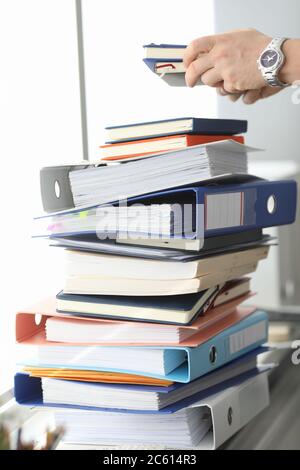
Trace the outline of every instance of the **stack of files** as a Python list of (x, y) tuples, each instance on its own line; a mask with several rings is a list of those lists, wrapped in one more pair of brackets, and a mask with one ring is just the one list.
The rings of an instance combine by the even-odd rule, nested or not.
[[(215, 318), (219, 319), (216, 308), (223, 305), (227, 308), (230, 302), (235, 302), (251, 295), (250, 290), (250, 279), (245, 277), (238, 280), (234, 280), (193, 294), (185, 294), (173, 296), (89, 296), (66, 294), (62, 291), (57, 294), (56, 301), (57, 314), (72, 315), (75, 311), (78, 318), (79, 315), (83, 317), (122, 320), (128, 320), (163, 323), (163, 325), (189, 325), (194, 328), (196, 320), (201, 323), (213, 322)], [(204, 317), (205, 312), (214, 307), (214, 311)], [(221, 308), (219, 313), (223, 314)], [(48, 311), (52, 312), (51, 307)], [(45, 308), (44, 304), (41, 308)]]
[[(101, 149), (104, 159), (101, 163), (52, 167), (46, 167), (41, 170), (40, 179), (43, 207), (47, 213), (77, 207), (87, 207), (161, 190), (200, 182), (208, 179), (236, 173), (243, 174), (247, 173), (247, 150), (252, 151), (256, 150), (243, 146), (244, 138), (241, 134), (247, 132), (247, 122), (238, 120), (214, 119), (185, 117), (173, 119), (116, 126), (106, 128), (106, 145)], [(110, 160), (124, 164), (110, 166)], [(57, 185), (59, 189), (59, 198), (57, 194)]]
[[(46, 332), (46, 322), (50, 317), (46, 316), (42, 321), (39, 326), (35, 325), (34, 313), (24, 313), (17, 316), (17, 340), (26, 347), (30, 345), (34, 350), (32, 359), (26, 358), (25, 365), (23, 353), (19, 362), (30, 375), (20, 374), (29, 383), (37, 384), (36, 377), (46, 378), (53, 377), (54, 383), (62, 377), (61, 387), (72, 387), (76, 390), (77, 385), (67, 381), (73, 378), (70, 372), (74, 371), (73, 377), (83, 376), (83, 371), (104, 372), (110, 372), (116, 374), (124, 374), (161, 379), (165, 385), (175, 382), (189, 385), (181, 389), (180, 397), (176, 395), (172, 404), (178, 403), (179, 407), (183, 406), (181, 399), (190, 398), (203, 389), (203, 380), (189, 384), (213, 371), (220, 370), (219, 375), (211, 374), (211, 381), (215, 385), (236, 375), (236, 363), (232, 363), (227, 369), (221, 367), (248, 354), (246, 371), (255, 369), (255, 361), (252, 356), (261, 352), (260, 346), (267, 340), (268, 323), (267, 315), (263, 312), (248, 308), (236, 308), (232, 310), (233, 306), (226, 306), (232, 311), (210, 325), (200, 327), (198, 333), (186, 340), (171, 346), (161, 346), (147, 345), (132, 346), (130, 341), (124, 346), (117, 346), (114, 339), (104, 345), (99, 331), (98, 341), (86, 344), (79, 342), (66, 343), (48, 340)], [(76, 405), (76, 403), (68, 403), (69, 393), (63, 393), (60, 399), (54, 399), (54, 403)], [(131, 408), (142, 411), (145, 409), (135, 401), (131, 401)], [(117, 394), (115, 405), (109, 408), (121, 408)], [(90, 406), (101, 407), (101, 398), (97, 404), (90, 402)], [(16, 388), (16, 396), (17, 400), (19, 395)], [(251, 366), (247, 363), (251, 357)], [(229, 375), (222, 375), (229, 370)], [(114, 326), (112, 324), (111, 329), (113, 333)], [(82, 382), (79, 378), (77, 383)], [(74, 335), (71, 339), (75, 341)]]
[(147, 155), (164, 153), (188, 148), (193, 146), (226, 140), (230, 139), (244, 145), (244, 137), (238, 134), (246, 132), (248, 124), (244, 121), (232, 120), (222, 120), (187, 117), (189, 118), (180, 118), (164, 121), (147, 122), (139, 124), (130, 124), (126, 126), (115, 126), (106, 128), (107, 140), (105, 145), (100, 146), (102, 157), (102, 161), (115, 161), (129, 159), (138, 159)]
[[(15, 375), (15, 398), (18, 403), (25, 406), (46, 407), (54, 410), (56, 425), (66, 428), (65, 441), (76, 445), (123, 444), (158, 444), (169, 447), (215, 449), (267, 406), (269, 399), (267, 375), (272, 365), (257, 366), (257, 356), (268, 350), (261, 346), (267, 340), (268, 324), (267, 315), (263, 312), (237, 306), (246, 299), (247, 295), (238, 296), (241, 290), (246, 291), (248, 282), (238, 281), (219, 291), (219, 305), (213, 306), (191, 324), (191, 328), (198, 331), (185, 339), (177, 335), (172, 346), (166, 346), (165, 337), (160, 335), (163, 329), (178, 330), (178, 326), (154, 323), (105, 320), (110, 326), (110, 334), (94, 327), (103, 326), (103, 319), (83, 318), (74, 314), (70, 316), (56, 312), (50, 300), (19, 313), (17, 317), (16, 331), (17, 341), (24, 347), (36, 347), (36, 357), (23, 363), (23, 371)], [(132, 347), (132, 337), (136, 341), (140, 334), (134, 336), (129, 333), (135, 329), (146, 330), (154, 327), (165, 346), (144, 345)], [(120, 323), (124, 326), (123, 341), (129, 341), (127, 345), (116, 346), (114, 332), (118, 335)], [(233, 300), (225, 302), (226, 293), (235, 296)], [(40, 322), (36, 322), (36, 312), (43, 313)], [(136, 434), (137, 427), (142, 429)]]
[[(187, 385), (174, 384), (166, 387), (106, 385), (33, 377), (20, 373), (15, 376), (15, 393), (17, 402), (26, 406), (47, 407), (54, 409), (56, 425), (65, 427), (64, 442), (80, 445), (116, 445), (121, 444), (148, 445), (155, 444), (170, 447), (181, 448), (215, 449), (269, 405), (268, 372), (271, 366), (255, 368), (255, 357), (245, 357), (234, 362)], [(165, 405), (177, 397), (184, 396), (184, 390), (188, 387), (200, 390), (192, 399), (183, 399), (174, 405)], [(100, 402), (124, 407), (123, 409), (109, 408), (104, 409), (94, 405)], [(82, 401), (83, 405), (65, 404), (66, 401), (78, 403)], [(142, 405), (143, 411), (129, 408), (134, 404), (135, 408)], [(158, 406), (166, 406), (159, 410)]]
[[(292, 181), (269, 182), (247, 174), (247, 150), (240, 134), (246, 131), (246, 122), (186, 118), (107, 128), (109, 157), (116, 161), (81, 167), (44, 168), (41, 173), (41, 191), (46, 214), (35, 220), (35, 235), (47, 238), (50, 244), (64, 249), (65, 271), (62, 289), (55, 297), (18, 312), (16, 319), (16, 336), (20, 357), (18, 364), (21, 370), (15, 375), (15, 396), (18, 403), (27, 406), (48, 407), (55, 410), (57, 423), (66, 426), (66, 442), (80, 444), (160, 444), (172, 447), (216, 448), (269, 404), (267, 373), (272, 366), (258, 367), (257, 356), (267, 350), (268, 318), (265, 312), (244, 305), (252, 295), (248, 275), (256, 270), (260, 261), (267, 258), (272, 239), (263, 234), (263, 228), (291, 223), (295, 220), (296, 202), (296, 183)], [(56, 181), (60, 186), (61, 196), (56, 203), (50, 190)], [(141, 208), (138, 215), (134, 212), (136, 204)], [(181, 138), (179, 146), (172, 138)]]
[(107, 413), (99, 411), (59, 409), (55, 413), (56, 423), (65, 427), (67, 431), (63, 439), (68, 443), (100, 445), (116, 444), (123, 445), (135, 445), (144, 444), (145, 448), (154, 444), (163, 447), (182, 449), (189, 448), (204, 450), (213, 450), (217, 448), (249, 422), (269, 405), (268, 372), (265, 372), (236, 384), (229, 384), (227, 389), (210, 394), (203, 394), (199, 401), (188, 407), (173, 413), (165, 414), (162, 419), (160, 414)]
[(151, 154), (138, 158), (121, 160), (119, 165), (110, 165), (95, 167), (90, 167), (82, 170), (72, 171), (70, 175), (70, 182), (75, 208), (87, 208), (97, 205), (130, 198), (136, 196), (192, 184), (210, 179), (233, 174), (247, 174), (247, 152), (256, 150), (229, 139), (212, 143), (196, 145), (182, 149), (156, 154)]
[[(154, 73), (161, 78), (168, 84), (172, 86), (185, 86), (185, 67), (183, 63), (183, 55), (187, 45), (159, 44), (153, 44), (153, 43), (144, 46), (145, 55), (144, 62), (150, 69)], [(197, 85), (201, 85), (201, 81), (198, 81)]]
[(171, 135), (160, 137), (134, 140), (130, 141), (125, 140), (118, 141), (100, 146), (102, 158), (100, 159), (105, 162), (116, 161), (128, 159), (136, 159), (141, 158), (147, 155), (151, 155), (184, 149), (192, 146), (227, 140), (232, 140), (241, 144), (244, 144), (244, 137), (239, 135), (217, 135), (189, 134), (176, 135)]
[[(66, 296), (62, 294), (58, 294), (56, 302), (50, 298), (18, 313), (16, 317), (16, 336), (17, 342), (41, 342), (50, 341), (66, 343), (93, 344), (117, 344), (160, 345), (169, 344), (178, 345), (183, 343), (194, 342), (209, 331), (209, 327), (213, 327), (220, 331), (219, 323), (226, 321), (227, 326), (232, 326), (237, 318), (235, 309), (253, 295), (250, 291), (249, 279), (245, 278), (224, 285), (195, 294), (172, 297), (148, 297), (142, 298), (99, 296), (94, 303), (92, 297), (86, 298), (82, 297), (79, 302), (76, 296)], [(38, 324), (35, 323), (36, 312), (43, 312)], [(250, 310), (245, 309), (244, 314), (249, 314)]]
[(210, 179), (233, 174), (247, 174), (247, 151), (255, 150), (231, 140), (225, 140), (208, 144), (194, 145), (185, 149), (152, 155), (146, 155), (140, 158), (122, 160), (119, 165), (111, 165), (96, 167), (92, 167), (82, 170), (70, 172), (70, 181), (74, 202), (76, 208), (86, 208), (97, 205), (125, 199), (132, 197), (172, 188), (189, 185)]
[(102, 255), (98, 253), (81, 253), (77, 251), (65, 250), (65, 277), (63, 293), (68, 294), (95, 295), (154, 296), (169, 296), (200, 292), (236, 278), (255, 271), (259, 261), (267, 258), (269, 246), (260, 246), (255, 248), (246, 249), (216, 256), (211, 256), (197, 260), (184, 262), (178, 261), (167, 261), (143, 259), (138, 259), (131, 257)]
[[(172, 404), (191, 397), (203, 389), (230, 379), (236, 375), (237, 365), (239, 374), (256, 369), (256, 355), (262, 351), (260, 347), (267, 339), (267, 315), (263, 312), (254, 312), (254, 308), (242, 308), (237, 306), (249, 297), (249, 283), (244, 281), (237, 281), (220, 290), (219, 294), (213, 298), (219, 302), (200, 314), (188, 327), (162, 323), (152, 323), (109, 320), (101, 318), (83, 318), (74, 312), (72, 316), (55, 311), (55, 304), (49, 300), (17, 314), (16, 324), (16, 340), (24, 347), (33, 346), (36, 354), (29, 360), (22, 364), (29, 375), (20, 374), (29, 383), (37, 384), (36, 378), (43, 378), (63, 379), (60, 385), (69, 387), (67, 380), (71, 380), (76, 389), (76, 384), (87, 380), (100, 383), (105, 382), (105, 372), (115, 374), (109, 379), (120, 383), (120, 376), (130, 376), (131, 383), (144, 384), (143, 378), (162, 380), (155, 385), (170, 386), (175, 382), (186, 384), (220, 368), (219, 375), (212, 374), (208, 383), (201, 381), (182, 389), (183, 394), (173, 397)], [(16, 397), (23, 405), (27, 401), (18, 398), (24, 386), (16, 385)], [(120, 408), (117, 394), (114, 408)], [(36, 313), (43, 314), (37, 325)], [(230, 367), (223, 368), (228, 362), (236, 360)], [(226, 294), (234, 298), (229, 302), (226, 298)], [(241, 363), (237, 359), (246, 354)], [(60, 404), (77, 405), (65, 401)], [(152, 405), (164, 409), (166, 405)], [(246, 368), (240, 368), (241, 364), (246, 364)], [(64, 393), (65, 400), (69, 393)], [(90, 405), (100, 407), (99, 400), (97, 405)], [(147, 328), (151, 330), (147, 336)], [(174, 318), (177, 313), (171, 313)], [(168, 330), (170, 334), (166, 341)], [(108, 324), (110, 329), (104, 328)], [(134, 335), (134, 330), (139, 331)]]

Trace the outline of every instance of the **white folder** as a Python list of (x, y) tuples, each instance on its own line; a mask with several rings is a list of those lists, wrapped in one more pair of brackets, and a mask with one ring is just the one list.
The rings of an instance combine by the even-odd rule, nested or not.
[(212, 424), (212, 428), (206, 435), (195, 449), (204, 450), (212, 450), (217, 448), (221, 445), (249, 422), (265, 408), (269, 405), (269, 397), (268, 372), (265, 372), (238, 385), (231, 387), (220, 393), (213, 395), (202, 401), (196, 403), (191, 406), (196, 407), (207, 407), (211, 414)]
[[(126, 414), (126, 433), (121, 420), (116, 429), (116, 442), (113, 441), (111, 432), (107, 434), (103, 430), (93, 431), (94, 437), (93, 442), (87, 437), (90, 433), (82, 433), (82, 423), (80, 417), (84, 417), (84, 422), (90, 424), (90, 418), (87, 414), (95, 412), (78, 410), (66, 410), (55, 413), (57, 424), (61, 425), (67, 417), (68, 427), (73, 427), (72, 436), (66, 436), (66, 443), (75, 444), (74, 436), (78, 438), (77, 447), (100, 449), (109, 447), (115, 449), (172, 449), (213, 450), (217, 448), (238, 431), (269, 405), (268, 371), (265, 371), (223, 391), (210, 396), (193, 404), (188, 408), (200, 407), (204, 411), (198, 415), (205, 417), (205, 422), (212, 423), (210, 429), (204, 436), (196, 447), (181, 447), (179, 438), (178, 445), (164, 444), (155, 444), (155, 440), (148, 444), (144, 441), (140, 442), (141, 436), (137, 433), (135, 437), (128, 435), (128, 429), (135, 429), (136, 425), (141, 426), (150, 418), (148, 414)], [(98, 420), (108, 419), (110, 431), (113, 424), (108, 416), (115, 413), (96, 412)], [(169, 416), (161, 414), (159, 418), (160, 422)], [(124, 436), (120, 443), (120, 435)], [(175, 420), (177, 413), (173, 413)], [(135, 417), (138, 417), (138, 424)], [(201, 422), (198, 427), (201, 429)]]

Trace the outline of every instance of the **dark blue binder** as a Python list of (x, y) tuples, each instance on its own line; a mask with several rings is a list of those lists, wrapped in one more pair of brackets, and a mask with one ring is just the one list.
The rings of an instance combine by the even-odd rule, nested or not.
[[(128, 199), (128, 204), (139, 203), (153, 204), (174, 203), (184, 206), (189, 204), (192, 209), (192, 227), (189, 233), (177, 233), (172, 235), (180, 238), (201, 239), (233, 233), (239, 233), (255, 229), (291, 224), (295, 221), (297, 198), (297, 183), (293, 180), (272, 181), (260, 180), (253, 180), (247, 182), (235, 184), (230, 183), (226, 184), (219, 183), (187, 187), (171, 189)], [(227, 195), (235, 195), (240, 198), (240, 206), (234, 210), (239, 210), (238, 221), (231, 225), (210, 226), (207, 220), (207, 214), (209, 214), (208, 204), (211, 196), (217, 196), (220, 203)], [(43, 216), (37, 219), (46, 219), (50, 217), (49, 224), (45, 220), (45, 232), (36, 236), (50, 236), (54, 234), (51, 232), (52, 216)], [(62, 224), (60, 232), (54, 235), (76, 235), (90, 234), (96, 232), (66, 232)], [(80, 212), (88, 209), (72, 209), (61, 213), (64, 218), (66, 214), (72, 214), (72, 217), (80, 216)], [(228, 211), (232, 210), (228, 203)], [(94, 206), (88, 210), (95, 210)], [(57, 215), (59, 221), (60, 215)]]
[[(186, 134), (220, 135), (232, 135), (246, 133), (248, 125), (247, 120), (226, 119), (200, 118), (190, 117), (182, 117), (180, 118), (172, 119), (138, 123), (116, 126), (109, 126), (104, 129), (118, 129), (138, 126), (150, 124), (156, 124), (168, 122), (172, 122), (186, 120), (192, 120), (192, 129), (184, 132)], [(138, 140), (143, 140), (149, 138), (162, 137), (168, 135), (180, 135), (184, 133), (181, 131), (165, 134), (159, 134), (148, 136), (140, 136)], [(126, 139), (110, 141), (105, 143), (113, 143), (131, 141), (137, 139), (131, 138)]]
[[(174, 189), (137, 197), (130, 199), (130, 201), (143, 203), (150, 199), (158, 204), (160, 200), (166, 201), (175, 195), (178, 197), (177, 201), (183, 200), (193, 204), (195, 215), (194, 238), (210, 237), (246, 231), (249, 230), (291, 224), (295, 221), (297, 202), (297, 183), (293, 180), (272, 181), (260, 180), (255, 180), (246, 183), (236, 184), (201, 186)], [(200, 219), (201, 212), (198, 207), (204, 207), (204, 217), (205, 215), (207, 198), (211, 195), (221, 196), (240, 192), (242, 201), (241, 205), (242, 211), (240, 224), (235, 226), (215, 228), (211, 229), (205, 226), (205, 220)]]

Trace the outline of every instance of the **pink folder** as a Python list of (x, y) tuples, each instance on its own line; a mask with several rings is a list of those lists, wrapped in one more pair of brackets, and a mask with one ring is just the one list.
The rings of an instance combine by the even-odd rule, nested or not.
[[(62, 343), (47, 341), (45, 327), (47, 318), (52, 317), (57, 317), (75, 320), (78, 322), (93, 322), (109, 324), (112, 326), (119, 324), (129, 324), (134, 328), (147, 328), (150, 324), (152, 328), (165, 329), (172, 328), (187, 333), (188, 337), (181, 342), (164, 344), (158, 343), (141, 343), (123, 342), (109, 342), (87, 343), (90, 345), (113, 346), (177, 346), (195, 347), (203, 343), (224, 330), (234, 325), (254, 312), (255, 308), (237, 307), (243, 302), (253, 295), (247, 294), (216, 307), (209, 309), (203, 316), (199, 316), (192, 324), (185, 326), (177, 326), (169, 324), (138, 322), (87, 317), (81, 318), (60, 313), (55, 310), (55, 298), (48, 299), (36, 304), (29, 308), (19, 312), (16, 316), (16, 341), (19, 343), (33, 345), (61, 345)], [(85, 345), (86, 343), (68, 343), (68, 345)]]

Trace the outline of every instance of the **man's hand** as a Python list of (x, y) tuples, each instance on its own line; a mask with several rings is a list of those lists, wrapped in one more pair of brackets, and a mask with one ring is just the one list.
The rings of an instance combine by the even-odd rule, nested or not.
[(205, 84), (219, 89), (220, 94), (229, 94), (234, 101), (244, 94), (244, 101), (249, 104), (254, 102), (261, 98), (277, 93), (280, 89), (274, 89), (267, 86), (257, 64), (257, 60), (264, 48), (268, 45), (272, 38), (265, 35), (253, 29), (247, 29), (245, 30), (238, 30), (218, 35), (202, 37), (191, 42), (185, 51), (183, 60), (186, 68), (186, 82), (188, 86), (193, 87), (200, 79)]
[(231, 101), (236, 102), (243, 95), (243, 100), (245, 104), (253, 104), (257, 101), (274, 95), (281, 91), (282, 88), (266, 86), (258, 90), (249, 90), (244, 93), (229, 93), (224, 90), (223, 85), (217, 88), (219, 95), (223, 96), (227, 96)]

